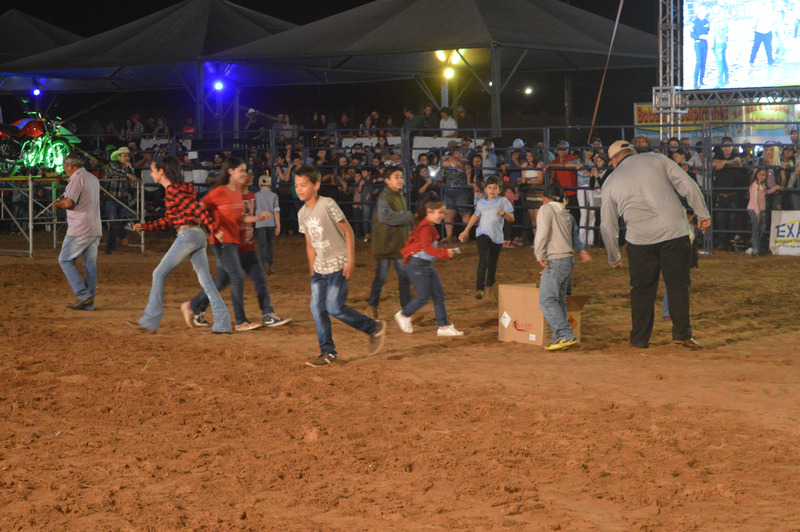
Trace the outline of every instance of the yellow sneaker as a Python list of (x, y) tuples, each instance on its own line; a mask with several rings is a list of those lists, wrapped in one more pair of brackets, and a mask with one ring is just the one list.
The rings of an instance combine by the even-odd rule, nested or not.
[(544, 348), (548, 351), (564, 350), (578, 344), (579, 342), (576, 337), (570, 340), (561, 339)]

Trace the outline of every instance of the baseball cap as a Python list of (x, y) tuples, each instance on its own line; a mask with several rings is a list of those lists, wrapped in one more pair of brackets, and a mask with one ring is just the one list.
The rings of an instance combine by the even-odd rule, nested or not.
[(246, 114), (249, 115), (255, 114), (258, 112), (253, 108), (249, 108)]
[(721, 143), (732, 143), (733, 141), (731, 137), (727, 136), (726, 136), (721, 139)]
[(625, 140), (617, 140), (609, 147), (608, 151), (608, 155), (609, 159), (613, 158), (616, 155), (621, 151), (626, 150), (633, 149), (633, 145), (629, 142)]

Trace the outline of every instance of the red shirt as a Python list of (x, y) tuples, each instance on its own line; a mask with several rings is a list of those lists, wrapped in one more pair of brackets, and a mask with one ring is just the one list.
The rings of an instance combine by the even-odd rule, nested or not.
[[(578, 187), (577, 176), (577, 169), (554, 169), (553, 174), (555, 181), (563, 187)], [(571, 155), (567, 155), (562, 161), (556, 160), (551, 163), (553, 167), (576, 160), (577, 158)], [(577, 190), (571, 190), (567, 189), (564, 194), (567, 196), (574, 196), (577, 194)]]
[[(244, 204), (241, 191), (229, 189), (227, 185), (221, 185), (214, 188), (202, 198), (201, 203), (205, 206), (212, 218), (217, 222), (224, 233), (224, 243), (240, 243), (240, 234)], [(220, 243), (212, 233), (209, 237), (210, 244)]]
[(177, 184), (171, 184), (166, 188), (165, 199), (166, 212), (164, 218), (142, 224), (144, 231), (162, 230), (172, 226), (177, 228), (183, 225), (198, 225), (202, 222), (212, 234), (219, 231), (220, 227), (197, 201), (197, 191), (193, 184), (184, 182)]
[(420, 251), (424, 251), (429, 254), (438, 258), (445, 259), (451, 258), (447, 249), (439, 248), (433, 245), (439, 238), (439, 234), (437, 230), (427, 219), (423, 219), (411, 233), (404, 247), (401, 251), (403, 258), (403, 262), (406, 264), (411, 256)]

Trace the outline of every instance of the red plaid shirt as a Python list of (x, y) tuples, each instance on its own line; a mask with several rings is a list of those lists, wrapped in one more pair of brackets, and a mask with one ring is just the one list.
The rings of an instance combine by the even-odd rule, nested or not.
[(144, 231), (162, 230), (172, 226), (177, 228), (183, 225), (205, 225), (213, 235), (221, 229), (197, 200), (197, 191), (193, 184), (184, 182), (179, 184), (170, 184), (166, 189), (165, 202), (166, 212), (163, 218), (150, 222), (144, 223), (142, 227)]

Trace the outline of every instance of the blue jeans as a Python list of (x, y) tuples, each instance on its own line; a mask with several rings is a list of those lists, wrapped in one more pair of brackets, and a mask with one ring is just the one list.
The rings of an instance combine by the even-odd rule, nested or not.
[[(255, 229), (255, 232), (258, 243), (259, 253), (262, 264), (271, 268), (273, 266), (276, 226), (270, 226), (266, 227), (260, 227)], [(277, 216), (281, 213), (277, 212), (272, 215)]]
[(539, 293), (539, 302), (542, 313), (552, 329), (552, 343), (561, 340), (572, 340), (576, 338), (574, 332), (567, 320), (567, 305), (566, 301), (567, 289), (571, 281), (574, 264), (574, 257), (554, 259), (548, 260), (548, 268), (544, 270), (541, 277)]
[(728, 67), (726, 57), (727, 42), (713, 45), (713, 49), (717, 66), (718, 74), (718, 86), (722, 86), (728, 83), (729, 77)]
[(109, 227), (106, 237), (106, 251), (111, 252), (116, 250), (117, 238), (121, 239), (126, 237), (125, 222), (120, 219), (125, 218), (135, 218), (135, 213), (123, 205), (113, 198), (107, 197), (104, 200), (104, 215)]
[(756, 212), (753, 210), (747, 210), (750, 217), (752, 230), (752, 248), (753, 254), (757, 254), (761, 251), (762, 235), (764, 223), (765, 212), (759, 213), (760, 219), (756, 219)]
[[(256, 250), (245, 252), (240, 252), (239, 255), (241, 266), (245, 274), (253, 281), (256, 294), (263, 315), (273, 312), (268, 286), (267, 278), (263, 270), (263, 266)], [(214, 281), (215, 285), (218, 290), (222, 290), (226, 288), (230, 282), (228, 275), (224, 269), (219, 268), (217, 276)], [(197, 308), (194, 313), (203, 312), (207, 309), (209, 302), (208, 297), (203, 293), (199, 299)]]
[[(97, 258), (100, 236), (65, 236), (59, 258), (59, 263), (72, 289), (78, 300), (86, 299), (95, 295), (97, 282)], [(76, 267), (75, 262), (80, 256), (83, 260), (83, 269), (85, 281)]]
[(421, 308), (432, 298), (438, 326), (443, 327), (449, 325), (445, 302), (446, 297), (442, 283), (432, 261), (411, 257), (407, 265), (408, 272), (416, 292), (416, 297), (403, 307), (402, 314), (409, 318)]
[(315, 324), (319, 343), (320, 353), (336, 354), (335, 345), (332, 338), (331, 316), (360, 331), (369, 334), (374, 333), (378, 326), (377, 322), (347, 306), (348, 284), (342, 270), (328, 274), (314, 273), (311, 278), (311, 298), (310, 307)]
[(166, 277), (180, 264), (188, 257), (191, 262), (200, 283), (210, 299), (214, 318), (212, 330), (223, 333), (231, 332), (230, 314), (214, 284), (210, 274), (208, 260), (206, 253), (207, 242), (205, 233), (198, 227), (184, 229), (179, 231), (174, 242), (152, 274), (152, 284), (147, 305), (138, 323), (149, 330), (157, 331), (163, 314), (163, 296)]
[[(244, 273), (240, 261), (237, 243), (211, 244), (212, 250), (217, 259), (217, 275), (213, 285), (224, 288), (229, 282), (231, 286), (231, 301), (234, 311), (234, 317), (237, 325), (248, 321), (244, 309)], [(206, 310), (202, 307), (203, 301), (207, 305), (206, 293), (202, 290), (190, 302), (191, 309), (197, 314)]]
[(378, 308), (380, 296), (383, 287), (388, 277), (390, 267), (393, 263), (398, 277), (400, 301), (401, 307), (405, 307), (412, 300), (410, 285), (410, 278), (405, 265), (400, 258), (396, 259), (386, 258), (388, 259), (376, 259), (377, 263), (375, 271), (375, 275), (368, 301), (368, 305)]
[(694, 73), (694, 88), (697, 88), (702, 85), (704, 79), (706, 58), (708, 50), (708, 42), (704, 39), (696, 39), (694, 42), (694, 49), (696, 57), (696, 63)]

